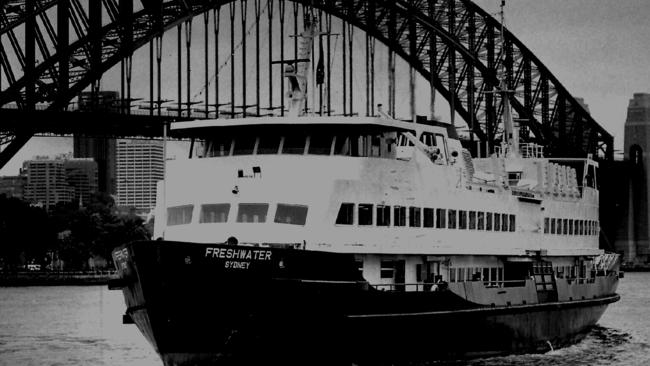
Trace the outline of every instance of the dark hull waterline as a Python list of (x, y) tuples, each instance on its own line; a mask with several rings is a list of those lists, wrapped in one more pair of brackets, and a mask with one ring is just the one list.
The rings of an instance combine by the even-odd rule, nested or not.
[(491, 355), (544, 351), (578, 342), (598, 320), (609, 304), (618, 300), (618, 295), (612, 294), (592, 299), (499, 307), (485, 306), (470, 302), (450, 291), (426, 292), (376, 291), (360, 278), (352, 255), (282, 249), (166, 242), (140, 242), (114, 252), (121, 277), (113, 284), (123, 289), (127, 305), (127, 319), (133, 320), (167, 365), (241, 364), (279, 362), (294, 364), (342, 364), (372, 362), (454, 359)]

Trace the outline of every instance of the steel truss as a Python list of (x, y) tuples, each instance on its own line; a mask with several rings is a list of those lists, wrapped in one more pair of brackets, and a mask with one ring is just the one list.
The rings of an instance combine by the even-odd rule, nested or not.
[[(582, 156), (588, 153), (607, 159), (613, 159), (613, 137), (596, 122), (583, 107), (533, 54), (509, 31), (505, 30), (503, 48), (499, 40), (501, 28), (497, 20), (469, 0), (295, 0), (297, 4), (315, 8), (327, 15), (336, 17), (364, 31), (371, 38), (384, 44), (426, 79), (465, 121), (475, 137), (491, 150), (500, 138), (501, 103), (497, 94), (489, 92), (499, 89), (499, 79), (504, 77), (508, 90), (515, 90), (509, 98), (522, 127), (522, 140), (544, 144), (551, 155)], [(33, 111), (37, 103), (45, 103), (50, 111), (64, 110), (70, 101), (83, 90), (97, 82), (105, 72), (118, 63), (129, 59), (135, 50), (151, 42), (168, 30), (183, 24), (195, 17), (233, 2), (229, 0), (140, 0), (141, 10), (134, 11), (134, 0), (92, 0), (82, 4), (82, 0), (8, 0), (0, 3), (0, 69), (5, 81), (0, 87), (0, 106), (14, 102), (20, 109)], [(26, 124), (24, 129), (2, 134), (0, 141), (8, 145), (0, 154), (0, 168), (37, 132)], [(24, 43), (19, 42), (19, 29), (24, 29)], [(260, 3), (256, 0), (257, 22)], [(41, 57), (37, 62), (37, 49)], [(241, 18), (243, 28), (246, 20)]]

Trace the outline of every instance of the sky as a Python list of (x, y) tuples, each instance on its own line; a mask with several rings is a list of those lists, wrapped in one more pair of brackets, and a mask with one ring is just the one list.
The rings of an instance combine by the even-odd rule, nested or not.
[[(595, 120), (614, 136), (616, 149), (623, 149), (623, 130), (627, 106), (634, 93), (650, 93), (650, 0), (507, 0), (505, 9), (506, 27), (533, 52), (542, 63), (553, 73), (573, 96), (584, 98)], [(52, 155), (72, 151), (71, 138), (57, 137), (35, 137), (0, 171), (0, 175), (16, 175), (24, 160), (37, 155)], [(500, 0), (473, 0), (481, 7), (498, 17)], [(172, 154), (181, 154), (181, 149), (176, 146), (170, 148)]]

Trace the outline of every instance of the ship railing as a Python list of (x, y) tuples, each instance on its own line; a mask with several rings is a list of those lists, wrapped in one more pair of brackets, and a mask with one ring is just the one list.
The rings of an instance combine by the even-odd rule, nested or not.
[(581, 278), (575, 277), (571, 278), (566, 278), (568, 284), (570, 284), (574, 283), (578, 284), (595, 283), (595, 278), (591, 277), (583, 277)]
[(526, 283), (526, 282), (525, 278), (521, 280), (512, 280), (490, 281), (483, 281), (484, 286), (487, 288), (493, 288), (514, 287), (525, 287)]
[(13, 271), (5, 270), (5, 272), (10, 272), (20, 274), (28, 274), (36, 276), (57, 276), (61, 277), (70, 276), (94, 276), (98, 277), (111, 276), (116, 274), (116, 271), (112, 270), (100, 270), (78, 271), (72, 271), (46, 270), (36, 270), (18, 269), (20, 270)]
[[(519, 143), (519, 153), (520, 157), (525, 158), (544, 158), (544, 147), (535, 143)], [(510, 149), (508, 145), (504, 144), (501, 146), (495, 146), (495, 152), (497, 157), (507, 157)]]
[(417, 292), (432, 291), (441, 290), (447, 286), (446, 282), (437, 284), (433, 283), (424, 283), (420, 282), (418, 283), (401, 283), (379, 284), (371, 284), (371, 288), (372, 287), (380, 291), (386, 291), (393, 292), (397, 291), (402, 292), (404, 291), (409, 292)]
[[(446, 282), (439, 283), (427, 282), (420, 282), (416, 283), (401, 283), (379, 284), (371, 284), (371, 287), (381, 291), (396, 291), (419, 292), (424, 292), (442, 290), (449, 286)], [(486, 288), (522, 287), (526, 287), (526, 280), (503, 280), (499, 281), (481, 281)], [(468, 280), (469, 281), (456, 281), (459, 282), (473, 282)]]

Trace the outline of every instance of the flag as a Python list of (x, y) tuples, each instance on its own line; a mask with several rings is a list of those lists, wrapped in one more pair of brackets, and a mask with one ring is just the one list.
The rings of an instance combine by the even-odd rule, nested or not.
[(319, 59), (317, 64), (316, 73), (316, 84), (321, 86), (324, 82), (324, 62), (323, 49), (322, 42), (319, 42)]

